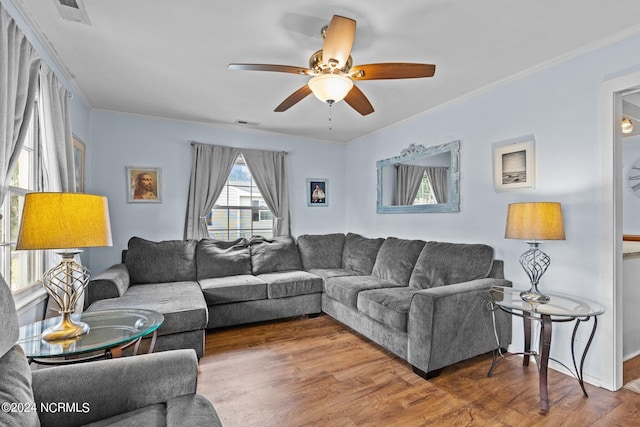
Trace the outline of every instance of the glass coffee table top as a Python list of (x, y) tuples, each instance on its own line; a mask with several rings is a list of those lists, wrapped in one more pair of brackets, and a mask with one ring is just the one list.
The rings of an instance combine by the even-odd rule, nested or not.
[(568, 317), (579, 317), (596, 316), (604, 313), (604, 307), (597, 303), (582, 298), (566, 295), (550, 293), (545, 293), (551, 299), (545, 303), (539, 303), (524, 301), (520, 296), (521, 289), (515, 289), (508, 287), (501, 287), (495, 286), (491, 288), (490, 294), (492, 302), (505, 309), (522, 311), (544, 315)]
[(59, 317), (52, 318), (26, 325), (20, 328), (20, 335), (17, 343), (22, 347), (27, 357), (32, 358), (42, 358), (66, 356), (108, 349), (127, 344), (156, 331), (164, 321), (164, 316), (156, 311), (139, 309), (114, 309), (76, 314), (72, 315), (73, 320), (86, 322), (90, 328), (88, 333), (68, 340), (54, 341), (46, 341), (42, 339), (42, 332), (59, 322)]

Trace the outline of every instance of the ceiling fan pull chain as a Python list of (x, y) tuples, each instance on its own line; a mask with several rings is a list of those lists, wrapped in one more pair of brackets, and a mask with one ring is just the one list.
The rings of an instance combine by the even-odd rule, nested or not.
[(328, 100), (329, 108), (329, 114), (328, 118), (329, 124), (329, 130), (332, 131), (332, 108), (333, 102), (329, 101)]

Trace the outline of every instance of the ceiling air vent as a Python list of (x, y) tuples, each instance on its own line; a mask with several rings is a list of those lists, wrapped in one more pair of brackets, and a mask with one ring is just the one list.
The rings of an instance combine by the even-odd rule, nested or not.
[(86, 10), (82, 0), (53, 0), (62, 18), (66, 20), (83, 23), (90, 25), (91, 23), (86, 12)]
[(258, 126), (259, 124), (260, 123), (243, 120), (236, 120), (236, 124), (247, 126)]

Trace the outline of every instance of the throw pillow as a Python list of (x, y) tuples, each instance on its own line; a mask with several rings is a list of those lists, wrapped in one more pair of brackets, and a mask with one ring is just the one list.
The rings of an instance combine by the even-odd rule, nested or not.
[(360, 235), (352, 233), (348, 233), (345, 238), (342, 260), (342, 268), (360, 273), (360, 274), (367, 275), (371, 274), (376, 258), (378, 252), (385, 239), (383, 238), (366, 238)]
[(196, 266), (195, 253), (197, 241), (193, 240), (175, 240), (156, 242), (149, 241), (138, 237), (134, 237), (129, 240), (126, 258), (126, 265), (129, 271), (131, 284), (142, 284), (187, 281), (196, 281)]
[(209, 239), (203, 239), (198, 242), (196, 250), (197, 280), (247, 274), (252, 274), (251, 263), (251, 258), (248, 240), (242, 238), (232, 241), (224, 241)]
[(340, 269), (342, 266), (342, 256), (345, 238), (345, 234), (340, 233), (320, 235), (303, 235), (298, 237), (298, 247), (302, 263), (306, 270), (314, 268), (325, 269)]
[(253, 275), (282, 271), (297, 270), (303, 269), (298, 249), (292, 237), (288, 236), (280, 236), (273, 239), (267, 239), (263, 237), (257, 236), (250, 239), (251, 259)]
[(492, 247), (482, 244), (459, 244), (428, 241), (419, 256), (409, 282), (410, 286), (423, 289), (469, 281), (488, 277), (492, 267), (494, 252)]
[(416, 262), (425, 244), (423, 240), (409, 240), (390, 237), (384, 241), (378, 252), (374, 266), (371, 274), (375, 276), (395, 282), (407, 286)]

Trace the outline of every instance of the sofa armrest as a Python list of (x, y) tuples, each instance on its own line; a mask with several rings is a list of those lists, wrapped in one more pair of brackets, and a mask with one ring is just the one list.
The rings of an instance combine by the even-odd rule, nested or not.
[(498, 347), (492, 323), (496, 322), (500, 347), (506, 347), (511, 341), (511, 320), (507, 314), (500, 311), (491, 312), (488, 293), (492, 286), (511, 286), (511, 282), (503, 279), (487, 278), (421, 290), (414, 295), (410, 306), (408, 324), (408, 361), (415, 367), (427, 373), (492, 350)]
[[(196, 393), (198, 367), (196, 354), (193, 349), (185, 349), (128, 357), (34, 370), (32, 381), (35, 401), (42, 425), (62, 425), (73, 426), (82, 425), (104, 419), (150, 405), (166, 402), (175, 397)], [(41, 411), (43, 403), (45, 408), (49, 405), (69, 405), (76, 410), (63, 410)]]
[(116, 264), (95, 276), (90, 281), (85, 292), (85, 302), (84, 309), (88, 308), (92, 303), (103, 299), (116, 298), (122, 296), (126, 291), (130, 284), (130, 278), (128, 269), (125, 264)]

